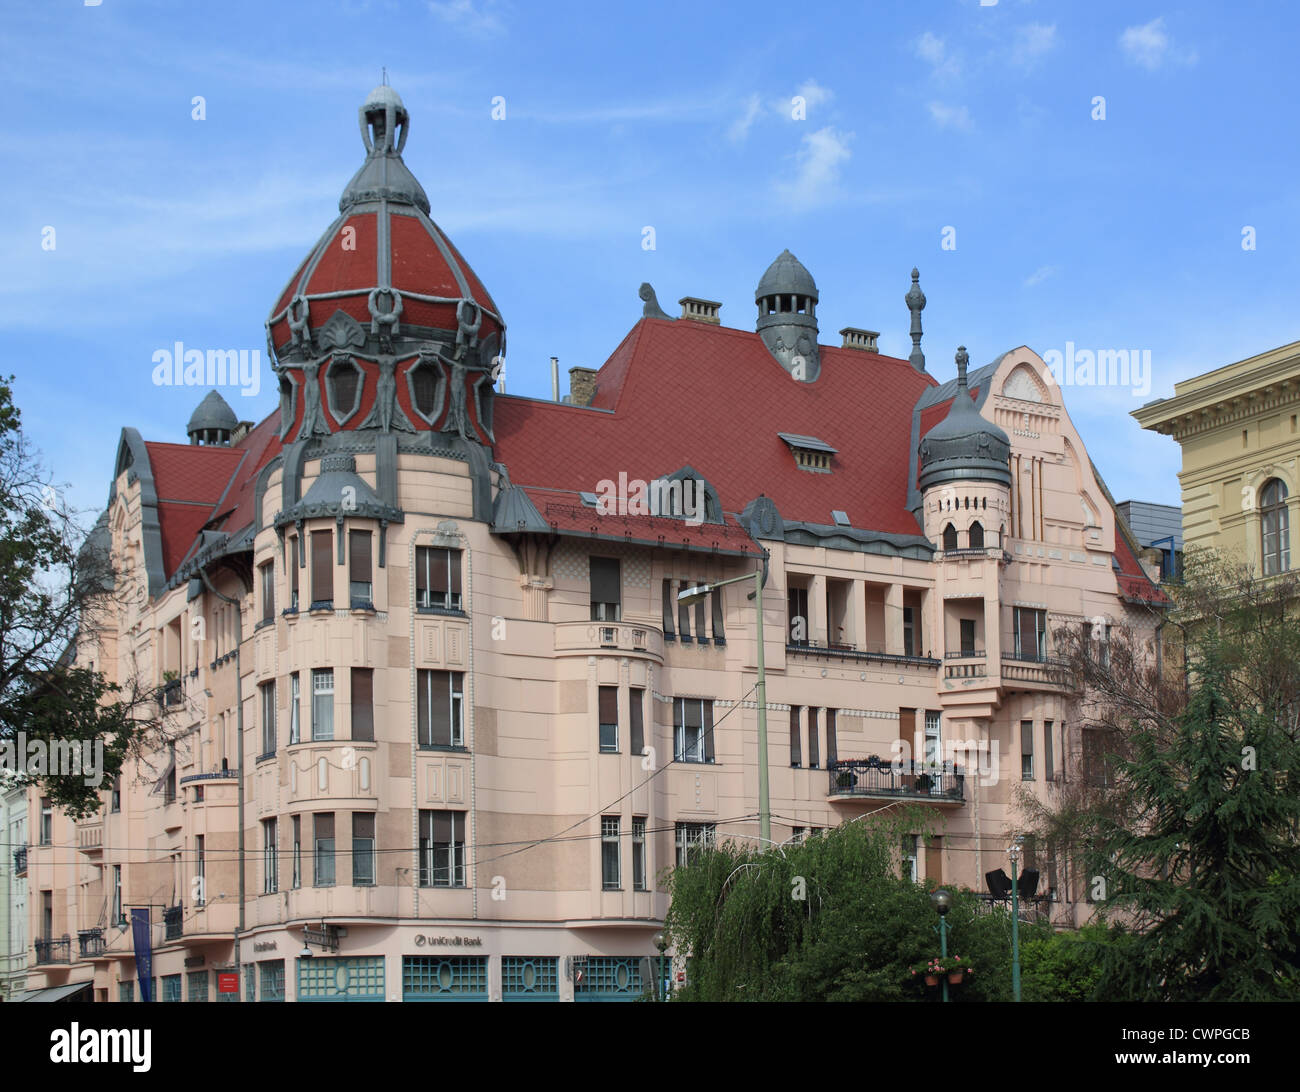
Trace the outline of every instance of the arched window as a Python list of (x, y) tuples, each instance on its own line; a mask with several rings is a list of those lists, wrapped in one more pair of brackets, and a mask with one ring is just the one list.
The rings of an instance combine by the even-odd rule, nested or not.
[(946, 551), (955, 551), (958, 547), (957, 532), (953, 524), (949, 523), (945, 527), (943, 531), (943, 549)]
[(970, 525), (969, 532), (969, 544), (972, 549), (980, 549), (984, 548), (984, 530), (980, 522), (976, 521)]
[(1287, 489), (1279, 479), (1271, 479), (1262, 487), (1260, 495), (1261, 521), (1261, 539), (1264, 575), (1271, 575), (1289, 570), (1289, 513), (1286, 505)]

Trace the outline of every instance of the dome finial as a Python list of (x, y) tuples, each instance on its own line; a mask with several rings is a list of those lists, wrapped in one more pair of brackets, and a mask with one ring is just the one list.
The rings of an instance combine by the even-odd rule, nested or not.
[(967, 390), (967, 370), (969, 359), (967, 351), (965, 346), (959, 346), (955, 355), (958, 377), (958, 386), (959, 390), (963, 391)]
[(915, 266), (911, 272), (911, 286), (905, 296), (905, 302), (911, 315), (911, 325), (910, 334), (913, 345), (909, 360), (919, 372), (925, 372), (925, 358), (921, 346), (922, 332), (921, 313), (926, 305), (926, 298), (919, 285), (919, 271)]

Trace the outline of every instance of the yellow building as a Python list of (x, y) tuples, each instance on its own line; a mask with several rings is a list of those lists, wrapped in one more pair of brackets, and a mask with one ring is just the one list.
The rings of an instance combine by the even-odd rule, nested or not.
[(1300, 342), (1292, 343), (1175, 384), (1175, 397), (1153, 401), (1132, 414), (1144, 428), (1172, 436), (1182, 447), (1182, 516), (1185, 548), (1210, 547), (1238, 557), (1264, 576), (1289, 570), (1296, 555), (1293, 538), (1300, 498)]

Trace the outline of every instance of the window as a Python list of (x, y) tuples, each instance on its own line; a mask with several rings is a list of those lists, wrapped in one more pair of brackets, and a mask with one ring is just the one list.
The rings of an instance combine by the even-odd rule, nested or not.
[(430, 547), (416, 547), (416, 604), (418, 608), (429, 609), (462, 610), (461, 564), (461, 550)]
[(162, 976), (162, 1001), (178, 1003), (182, 1001), (182, 978), (180, 974)]
[(1103, 732), (1085, 729), (1082, 733), (1082, 770), (1084, 779), (1091, 785), (1102, 787), (1111, 787), (1111, 765), (1107, 749), (1107, 739)]
[(332, 536), (331, 531), (313, 531), (310, 536), (312, 557), (312, 579), (311, 590), (312, 596), (311, 609), (332, 608), (334, 595), (333, 585)]
[(942, 534), (943, 551), (955, 551), (958, 547), (958, 540), (956, 528), (951, 522), (945, 525)]
[(974, 520), (969, 529), (969, 544), (972, 549), (980, 549), (984, 548), (984, 530), (980, 522)]
[(976, 621), (972, 619), (960, 619), (959, 623), (960, 629), (960, 650), (963, 655), (971, 656), (976, 652)]
[(301, 816), (293, 815), (292, 820), (292, 889), (300, 889), (302, 880), (301, 853)]
[(1044, 757), (1043, 761), (1046, 780), (1051, 781), (1055, 780), (1055, 773), (1053, 743), (1053, 721), (1049, 720), (1044, 722), (1044, 731), (1043, 736), (1044, 744), (1043, 753)]
[(598, 690), (599, 750), (603, 753), (617, 753), (619, 749), (618, 742), (618, 723), (617, 706), (618, 688), (614, 686), (600, 686)]
[(300, 550), (300, 538), (295, 535), (291, 539), (289, 582), (289, 610), (296, 612), (299, 608), (299, 571), (302, 564)]
[(257, 965), (259, 972), (259, 985), (262, 1002), (284, 1002), (284, 988), (285, 972), (283, 959), (263, 962)]
[(112, 878), (112, 922), (119, 926), (124, 925), (126, 921), (123, 905), (122, 888), (122, 872), (121, 865), (113, 865)]
[(618, 817), (604, 816), (601, 820), (602, 888), (606, 890), (615, 890), (620, 888), (619, 831), (620, 821)]
[(1287, 488), (1279, 479), (1270, 479), (1264, 486), (1260, 494), (1263, 567), (1264, 575), (1272, 575), (1289, 570), (1289, 512), (1286, 504)]
[(119, 983), (119, 1003), (134, 1003), (134, 989), (135, 985), (134, 981), (124, 981)]
[(644, 689), (638, 688), (630, 688), (629, 692), (630, 706), (630, 750), (632, 754), (640, 756), (645, 748), (644, 731)]
[(820, 764), (819, 749), (819, 732), (818, 728), (819, 712), (818, 707), (809, 707), (808, 712), (808, 764), (810, 769), (818, 769)]
[(615, 622), (620, 620), (621, 604), (621, 586), (620, 565), (618, 559), (592, 556), (589, 561), (591, 620), (608, 621)]
[(428, 670), (418, 670), (417, 675), (417, 695), (418, 741), (421, 747), (463, 746), (462, 712), (463, 708), (463, 673)]
[(348, 539), (349, 557), (349, 597), (351, 609), (373, 609), (372, 565), (371, 561), (372, 535), (368, 530), (350, 530)]
[(833, 762), (838, 761), (837, 750), (837, 710), (829, 707), (826, 711), (826, 759), (828, 770)]
[(1024, 660), (1042, 661), (1046, 660), (1046, 614), (1045, 610), (1015, 607), (1013, 611), (1013, 646), (1016, 658)]
[(121, 778), (119, 776), (114, 778), (111, 792), (110, 811), (117, 814), (121, 809)]
[(791, 843), (797, 845), (803, 843), (806, 828), (799, 826), (792, 826)]
[(941, 713), (937, 711), (926, 711), (925, 718), (925, 763), (930, 764), (936, 764), (942, 761), (941, 717)]
[(678, 698), (674, 700), (674, 759), (680, 762), (714, 762), (713, 739), (713, 700)]
[(351, 668), (351, 739), (361, 741), (374, 741), (373, 691), (373, 670), (365, 668)]
[(290, 705), (290, 722), (289, 745), (298, 744), (301, 740), (300, 711), (300, 675), (295, 672), (290, 677), (291, 686)]
[(465, 811), (429, 811), (421, 810), (420, 816), (419, 861), (420, 869), (419, 882), (421, 887), (465, 887)]
[(318, 813), (313, 816), (314, 862), (314, 871), (313, 884), (317, 887), (329, 887), (335, 884), (335, 834), (333, 813)]
[(209, 989), (208, 974), (206, 970), (188, 972), (187, 978), (187, 999), (188, 1003), (209, 1002)]
[(904, 655), (908, 657), (916, 656), (914, 608), (909, 606), (904, 606), (902, 611), (903, 615), (903, 633)]
[(51, 798), (43, 796), (40, 800), (40, 844), (47, 846), (52, 844), (52, 809)]
[(502, 960), (502, 992), (504, 1000), (517, 999), (558, 1000), (559, 990), (558, 957), (504, 956)]
[(269, 894), (278, 892), (278, 865), (277, 822), (275, 818), (262, 820), (263, 840), (263, 872), (264, 876), (263, 893)]
[(334, 676), (332, 668), (312, 670), (313, 693), (312, 698), (312, 741), (326, 741), (334, 739)]
[(788, 609), (789, 643), (793, 645), (808, 645), (808, 589), (801, 587), (789, 587), (788, 592)]
[(632, 869), (633, 889), (637, 891), (643, 891), (647, 890), (646, 873), (645, 838), (646, 834), (646, 817), (632, 817)]
[(465, 957), (404, 956), (402, 960), (403, 999), (410, 1001), (433, 1000), (488, 1000), (488, 956)]
[(687, 591), (692, 585), (687, 580), (678, 581), (677, 589), (678, 636), (683, 644), (692, 643), (691, 624), (691, 606), (680, 598), (681, 593)]
[(715, 644), (725, 644), (725, 623), (724, 619), (725, 611), (723, 588), (714, 588), (710, 594), (710, 598), (712, 617), (712, 633)]
[(259, 567), (261, 579), (262, 613), (262, 622), (273, 622), (275, 615), (274, 588), (274, 562), (267, 562)]
[(793, 769), (801, 767), (802, 763), (801, 739), (802, 735), (801, 718), (801, 706), (791, 705), (790, 710), (789, 728), (790, 740), (790, 763)]
[(1020, 724), (1022, 763), (1022, 780), (1034, 780), (1034, 725), (1032, 721), (1022, 720)]
[(194, 902), (195, 906), (203, 906), (205, 902), (205, 836), (198, 834), (195, 838), (195, 877), (198, 882), (194, 885), (196, 891)]
[(261, 699), (262, 735), (262, 753), (260, 757), (264, 758), (274, 754), (277, 746), (276, 711), (276, 688), (274, 680), (259, 686)]
[(918, 882), (917, 862), (918, 846), (918, 835), (903, 835), (901, 846), (901, 875), (904, 880), (909, 880), (914, 883)]
[(662, 604), (664, 639), (670, 641), (675, 639), (673, 603), (674, 605), (673, 580), (665, 578), (662, 582)]
[(679, 867), (687, 864), (700, 849), (711, 846), (715, 843), (715, 824), (707, 823), (679, 823), (675, 824), (676, 863)]
[(353, 830), (352, 851), (352, 882), (354, 886), (374, 885), (375, 881), (375, 813), (358, 813), (352, 815)]

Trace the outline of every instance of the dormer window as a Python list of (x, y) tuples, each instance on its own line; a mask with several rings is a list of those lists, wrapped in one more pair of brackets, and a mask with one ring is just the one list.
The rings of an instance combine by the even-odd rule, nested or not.
[(778, 436), (787, 444), (793, 455), (797, 466), (808, 471), (818, 473), (831, 473), (831, 457), (836, 453), (836, 448), (815, 437), (793, 434), (779, 433)]

